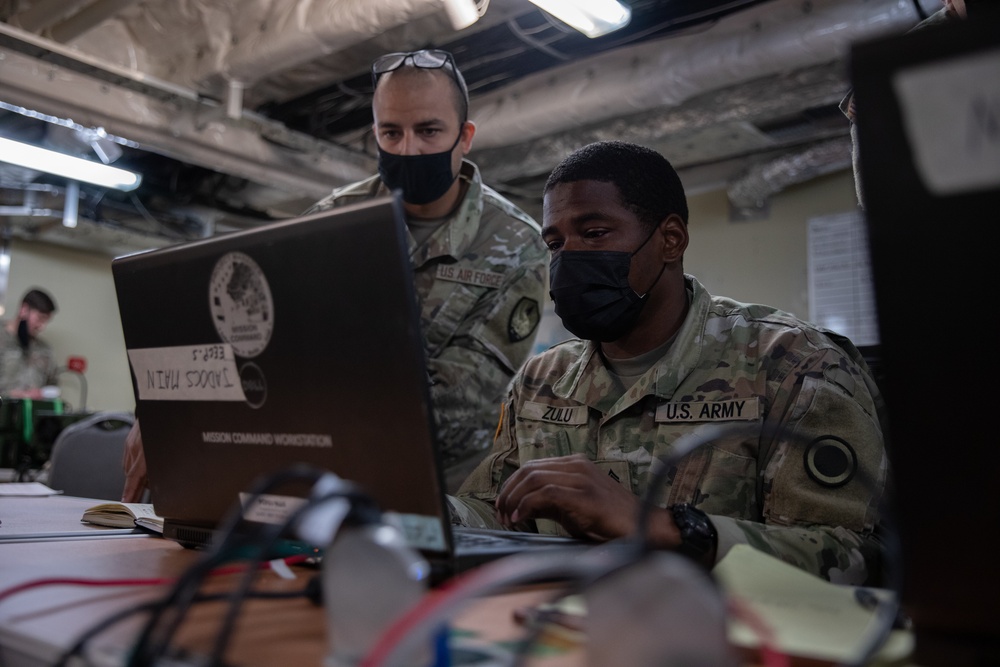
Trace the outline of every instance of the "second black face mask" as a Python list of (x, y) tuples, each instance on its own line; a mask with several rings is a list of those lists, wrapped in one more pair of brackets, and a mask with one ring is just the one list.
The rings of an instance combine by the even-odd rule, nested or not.
[(28, 347), (31, 341), (31, 337), (28, 328), (28, 324), (26, 319), (21, 319), (18, 323), (17, 334), (20, 346), (25, 349)]
[(415, 205), (424, 205), (435, 201), (444, 195), (458, 176), (452, 172), (452, 152), (461, 139), (461, 130), (452, 147), (446, 151), (432, 154), (410, 155), (401, 155), (389, 153), (378, 147), (379, 156), (378, 169), (381, 180), (392, 190), (401, 189), (403, 201)]
[(655, 233), (655, 229), (633, 253), (618, 251), (561, 251), (554, 256), (550, 264), (550, 293), (555, 306), (555, 311), (568, 331), (583, 339), (601, 342), (611, 342), (619, 339), (633, 328), (646, 302), (646, 296), (662, 275), (663, 269), (645, 295), (640, 296), (631, 288), (628, 279), (632, 257), (640, 251)]
[(632, 254), (625, 252), (581, 251), (560, 251), (550, 263), (550, 293), (555, 305), (555, 311), (569, 331), (580, 338), (602, 342), (609, 342), (622, 338), (634, 325), (646, 301), (634, 292), (627, 281)]

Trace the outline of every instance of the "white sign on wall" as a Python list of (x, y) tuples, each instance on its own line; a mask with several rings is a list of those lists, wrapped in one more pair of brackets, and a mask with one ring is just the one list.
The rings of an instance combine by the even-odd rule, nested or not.
[(865, 220), (859, 211), (809, 219), (808, 225), (808, 267), (810, 320), (816, 324), (846, 336), (857, 346), (876, 345), (879, 341), (875, 301)]

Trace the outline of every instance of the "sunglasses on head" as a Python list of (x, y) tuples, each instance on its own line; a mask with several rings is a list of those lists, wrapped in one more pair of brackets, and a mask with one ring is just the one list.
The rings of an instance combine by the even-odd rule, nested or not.
[(457, 69), (452, 54), (444, 50), (432, 49), (411, 52), (400, 52), (387, 54), (378, 58), (373, 62), (371, 67), (373, 87), (377, 86), (380, 77), (405, 65), (408, 61), (412, 66), (422, 69), (437, 69), (446, 68), (454, 78)]

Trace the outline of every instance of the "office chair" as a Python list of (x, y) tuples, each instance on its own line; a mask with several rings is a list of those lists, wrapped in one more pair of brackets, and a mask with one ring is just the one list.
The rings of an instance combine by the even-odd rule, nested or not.
[(54, 443), (50, 460), (48, 484), (51, 488), (62, 491), (68, 495), (106, 500), (120, 500), (126, 478), (121, 465), (125, 439), (134, 421), (134, 415), (118, 412), (100, 412), (68, 426), (59, 434)]

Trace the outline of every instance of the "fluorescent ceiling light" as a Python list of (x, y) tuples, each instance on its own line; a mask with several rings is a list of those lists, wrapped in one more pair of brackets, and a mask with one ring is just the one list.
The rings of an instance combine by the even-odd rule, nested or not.
[(631, 17), (631, 9), (616, 0), (530, 0), (537, 6), (591, 38), (597, 37), (621, 28), (628, 24)]
[(477, 22), (480, 17), (475, 0), (444, 0), (446, 12), (454, 30), (458, 31), (468, 27)]
[(135, 190), (141, 182), (141, 175), (130, 171), (68, 155), (43, 148), (0, 137), (0, 161), (78, 181), (125, 191)]

